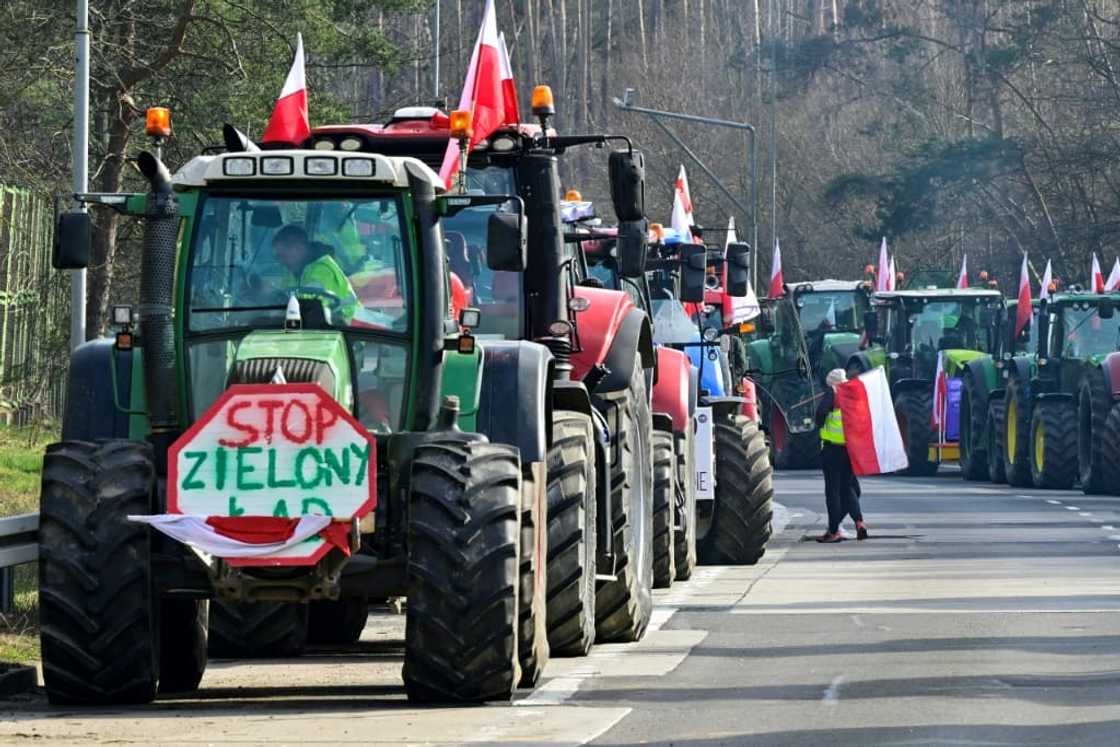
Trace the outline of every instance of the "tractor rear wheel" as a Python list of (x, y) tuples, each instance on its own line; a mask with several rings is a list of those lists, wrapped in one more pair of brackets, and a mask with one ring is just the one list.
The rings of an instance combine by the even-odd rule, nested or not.
[(675, 435), (675, 453), (677, 474), (676, 485), (676, 527), (674, 531), (674, 559), (676, 567), (676, 579), (683, 581), (691, 577), (697, 562), (697, 528), (694, 465), (692, 424), (688, 423), (685, 432)]
[(1006, 482), (1005, 466), (1003, 457), (1004, 449), (1004, 432), (1005, 403), (1001, 399), (991, 399), (989, 403), (985, 429), (988, 448), (988, 480), (1000, 485)]
[(548, 594), (547, 604), (548, 638), (552, 654), (559, 656), (586, 656), (595, 640), (596, 563), (597, 559), (596, 488), (594, 425), (588, 416), (579, 412), (559, 410), (554, 414), (552, 447), (549, 453), (548, 514)]
[(672, 434), (665, 431), (654, 431), (653, 438), (653, 539), (654, 588), (670, 588), (676, 576), (676, 566), (674, 556), (675, 544), (673, 534), (673, 522), (677, 491), (676, 486), (676, 468)]
[[(790, 431), (784, 408), (791, 406), (807, 396), (798, 383), (785, 379), (780, 379), (775, 388), (770, 407), (771, 462), (774, 469), (810, 469), (820, 467), (820, 444), (819, 433), (816, 428), (808, 432), (794, 433)], [(778, 402), (784, 407), (779, 409)]]
[(611, 425), (610, 504), (612, 509), (613, 547), (615, 558), (614, 579), (602, 582), (597, 589), (596, 605), (597, 639), (606, 642), (629, 642), (639, 640), (645, 632), (652, 610), (653, 559), (652, 554), (652, 419), (644, 371), (637, 353), (628, 393), (610, 406), (607, 419)]
[(701, 543), (700, 554), (703, 562), (742, 565), (752, 565), (762, 558), (772, 533), (771, 522), (773, 511), (773, 472), (763, 433), (753, 421), (741, 415), (734, 414), (715, 418), (715, 468), (716, 478), (714, 511), (710, 528)]
[(185, 693), (197, 690), (206, 668), (207, 660), (209, 602), (205, 600), (166, 598), (160, 602), (160, 654), (159, 693)]
[(510, 699), (520, 679), (517, 640), (519, 616), (519, 552), (521, 511), (520, 468), (517, 449), (478, 441), (424, 443), (415, 450), (412, 468), (409, 526), (408, 591), (403, 676), (408, 699), (420, 702), (478, 702)]
[(1072, 488), (1077, 475), (1077, 421), (1075, 410), (1064, 401), (1043, 401), (1037, 403), (1033, 410), (1031, 430), (1031, 468), (1032, 480), (1035, 487), (1066, 490)]
[(547, 506), (545, 494), (547, 487), (546, 464), (522, 464), (522, 504), (520, 558), (519, 621), (518, 645), (521, 674), (520, 687), (529, 688), (534, 687), (543, 673), (550, 656), (547, 623), (547, 566), (541, 567), (542, 561), (547, 562)]
[(911, 389), (900, 393), (895, 398), (895, 411), (907, 454), (908, 467), (901, 473), (910, 476), (930, 476), (937, 472), (940, 463), (929, 459), (929, 449), (931, 444), (936, 442), (937, 435), (931, 423), (932, 411), (932, 393), (926, 389)]
[(960, 465), (963, 478), (970, 481), (987, 480), (989, 455), (985, 427), (988, 413), (987, 408), (979, 406), (980, 392), (976, 391), (976, 386), (972, 376), (966, 371), (963, 380), (960, 404)]
[(309, 604), (301, 603), (264, 601), (244, 602), (215, 598), (210, 605), (209, 632), (209, 655), (216, 658), (244, 659), (249, 658), (288, 658), (301, 655), (308, 641)]
[(355, 643), (359, 640), (368, 620), (369, 604), (366, 597), (343, 597), (337, 600), (317, 600), (309, 603), (308, 618), (308, 642), (314, 644), (339, 645), (347, 645)]
[(151, 514), (156, 483), (153, 452), (147, 443), (124, 441), (87, 442), (65, 441), (48, 446), (43, 465), (39, 538), (39, 591), (43, 678), (50, 703), (74, 705), (147, 703), (156, 696), (160, 665), (159, 648), (158, 597), (152, 579), (149, 527), (127, 520), (129, 514)]
[(1102, 436), (1105, 429), (1105, 422), (1113, 406), (1111, 394), (1106, 384), (1103, 372), (1097, 369), (1088, 372), (1080, 384), (1077, 412), (1078, 474), (1083, 492), (1087, 494), (1104, 494), (1110, 491), (1114, 485), (1106, 480), (1107, 462), (1116, 460), (1120, 454), (1107, 451)]
[(1112, 406), (1104, 424), (1102, 439), (1105, 453), (1113, 457), (1104, 461), (1104, 482), (1109, 488), (1110, 493), (1114, 495), (1120, 495), (1120, 402)]
[(1002, 455), (1006, 480), (1012, 487), (1031, 487), (1033, 483), (1031, 472), (1031, 403), (1023, 389), (1023, 385), (1017, 377), (1012, 377), (1008, 383), (1004, 404), (1005, 408), (1003, 433), (1004, 439)]

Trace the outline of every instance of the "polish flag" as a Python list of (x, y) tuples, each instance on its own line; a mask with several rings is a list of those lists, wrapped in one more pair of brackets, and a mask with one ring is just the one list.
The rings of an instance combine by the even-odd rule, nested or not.
[(1103, 293), (1105, 290), (1105, 283), (1097, 256), (1094, 251), (1092, 257), (1091, 278), (1090, 287), (1092, 293)]
[(1031, 293), (1028, 269), (1027, 255), (1024, 254), (1021, 268), (1016, 313), (1015, 331), (1014, 336), (1017, 338), (1030, 321), (1032, 312), (1031, 303)]
[(775, 239), (770, 284), (768, 297), (772, 299), (780, 297), (784, 295), (784, 284), (780, 246), (779, 240)]
[(931, 424), (935, 427), (941, 427), (943, 420), (943, 416), (947, 401), (948, 395), (948, 386), (945, 368), (944, 367), (944, 351), (939, 351), (937, 358), (937, 363), (934, 382), (933, 402)]
[(500, 50), (501, 54), (500, 59), (501, 80), (504, 110), (503, 124), (516, 124), (520, 122), (519, 100), (504, 32), (499, 34)]
[[(472, 112), (472, 132), (468, 142), (468, 151), (479, 142), (487, 138), (506, 121), (510, 110), (505, 100), (503, 76), (502, 43), (497, 31), (496, 17), (493, 0), (487, 0), (480, 32), (469, 65), (458, 109)], [(450, 137), (439, 174), (449, 189), (459, 168), (460, 148), (457, 139)]]
[(876, 291), (883, 292), (891, 289), (891, 284), (889, 279), (892, 272), (889, 261), (887, 243), (884, 236), (881, 243), (878, 264), (878, 269), (876, 283)]
[(297, 42), (295, 56), (279, 97), (276, 101), (270, 119), (262, 137), (262, 143), (273, 143), (296, 146), (308, 138), (311, 133), (309, 122), (307, 94), (305, 76), (304, 51), (301, 34), (297, 34)]
[(889, 262), (888, 289), (890, 291), (895, 291), (897, 288), (897, 280), (898, 280), (894, 256), (892, 255)]
[(870, 371), (838, 386), (836, 390), (836, 401), (841, 413), (846, 445), (853, 471), (858, 476), (890, 473), (905, 469), (909, 464), (897, 421), (887, 379), (883, 367), (876, 367)]
[[(748, 321), (760, 315), (760, 304), (752, 284), (748, 278), (747, 294), (743, 297), (736, 297), (725, 294), (724, 318), (729, 320), (728, 324), (737, 324)], [(728, 222), (727, 238), (725, 244), (725, 250), (728, 245), (738, 241), (736, 226), (734, 216), (731, 216)], [(728, 288), (727, 275), (728, 269), (725, 262), (724, 268), (723, 287)]]
[(262, 516), (211, 517), (180, 514), (160, 514), (156, 515), (129, 515), (128, 521), (147, 524), (169, 537), (220, 558), (258, 558), (270, 556), (291, 548), (317, 536), (342, 550), (346, 555), (350, 554), (349, 538), (350, 526), (349, 522), (333, 522), (330, 517), (314, 514), (293, 518)]
[(691, 229), (695, 224), (693, 213), (693, 207), (685, 167), (681, 165), (674, 187), (674, 194), (671, 217), (671, 227), (676, 230), (686, 243), (694, 243), (694, 238)]
[(1050, 260), (1048, 260), (1042, 278), (1039, 299), (1042, 300), (1048, 300), (1051, 294), (1050, 291), (1050, 286), (1052, 282), (1052, 269)]
[(967, 256), (966, 254), (962, 256), (962, 263), (956, 286), (959, 289), (966, 289), (969, 287), (967, 266)]
[(1120, 289), (1120, 258), (1117, 258), (1108, 278), (1105, 282), (1105, 292), (1112, 292)]

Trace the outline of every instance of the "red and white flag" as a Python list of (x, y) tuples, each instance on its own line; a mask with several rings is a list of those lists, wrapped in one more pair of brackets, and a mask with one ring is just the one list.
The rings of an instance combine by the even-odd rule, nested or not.
[(876, 291), (882, 292), (890, 290), (891, 285), (889, 280), (891, 269), (889, 260), (887, 242), (883, 236), (880, 249), (876, 282)]
[(888, 291), (895, 291), (897, 287), (897, 273), (895, 265), (895, 257), (892, 255), (889, 262), (888, 285)]
[(293, 547), (309, 539), (319, 536), (349, 555), (349, 522), (333, 522), (329, 516), (310, 514), (295, 518), (260, 516), (212, 517), (181, 514), (161, 514), (157, 515), (129, 515), (129, 521), (148, 524), (162, 533), (211, 555), (222, 558), (256, 558), (270, 556)]
[(933, 402), (931, 424), (939, 428), (943, 423), (943, 417), (948, 397), (948, 385), (944, 363), (944, 351), (939, 351), (934, 379)]
[(694, 238), (691, 229), (695, 224), (693, 213), (693, 207), (685, 167), (681, 165), (674, 187), (674, 193), (671, 217), (671, 227), (678, 232), (682, 240), (688, 243), (694, 243)]
[(906, 468), (908, 464), (905, 448), (897, 421), (887, 379), (883, 367), (876, 367), (870, 371), (838, 386), (836, 392), (836, 401), (841, 413), (846, 446), (854, 473), (858, 475), (871, 475), (895, 472)]
[[(468, 143), (468, 150), (491, 135), (494, 131), (507, 122), (512, 107), (516, 109), (516, 102), (506, 103), (503, 65), (508, 65), (508, 61), (503, 62), (502, 43), (497, 31), (496, 17), (493, 0), (487, 0), (483, 15), (482, 26), (469, 64), (464, 86), (457, 109), (472, 112), (472, 130)], [(449, 189), (459, 168), (460, 148), (456, 138), (450, 138), (439, 173)]]
[(1018, 300), (1016, 310), (1015, 337), (1017, 338), (1030, 321), (1032, 313), (1031, 303), (1032, 299), (1029, 279), (1027, 254), (1023, 254), (1018, 293)]
[(511, 62), (505, 38), (504, 32), (499, 34), (500, 50), (501, 54), (500, 59), (501, 78), (504, 109), (503, 124), (516, 124), (520, 122), (519, 100), (513, 74)]
[(1117, 258), (1111, 271), (1109, 276), (1105, 282), (1105, 292), (1112, 292), (1120, 289), (1120, 258)]
[(962, 256), (962, 263), (958, 278), (956, 287), (959, 289), (967, 289), (969, 286), (967, 266), (967, 256), (966, 254)]
[(297, 44), (293, 62), (262, 137), (262, 143), (274, 143), (298, 146), (311, 135), (308, 110), (308, 103), (305, 76), (304, 51), (301, 34), (297, 34)]
[(1091, 279), (1090, 284), (1091, 292), (1096, 293), (1103, 293), (1105, 290), (1105, 283), (1104, 279), (1097, 256), (1094, 251), (1092, 255)]
[(1050, 260), (1048, 260), (1042, 278), (1039, 299), (1042, 300), (1047, 300), (1051, 296), (1050, 287), (1052, 283), (1052, 269)]
[(775, 243), (772, 262), (771, 276), (768, 297), (772, 299), (780, 297), (784, 295), (784, 283), (779, 239), (775, 239)]

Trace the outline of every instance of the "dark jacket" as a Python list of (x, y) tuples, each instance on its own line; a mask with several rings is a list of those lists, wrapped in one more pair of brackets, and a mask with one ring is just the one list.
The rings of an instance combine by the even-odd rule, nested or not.
[(829, 413), (836, 407), (835, 400), (835, 394), (831, 387), (826, 386), (824, 394), (817, 407), (815, 415), (816, 426), (819, 428), (823, 427), (825, 421)]

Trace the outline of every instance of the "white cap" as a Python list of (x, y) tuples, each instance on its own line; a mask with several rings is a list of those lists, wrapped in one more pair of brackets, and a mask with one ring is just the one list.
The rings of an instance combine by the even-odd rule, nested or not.
[(844, 369), (837, 368), (830, 371), (826, 377), (826, 384), (831, 387), (836, 386), (847, 381), (847, 377)]

